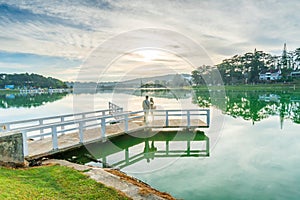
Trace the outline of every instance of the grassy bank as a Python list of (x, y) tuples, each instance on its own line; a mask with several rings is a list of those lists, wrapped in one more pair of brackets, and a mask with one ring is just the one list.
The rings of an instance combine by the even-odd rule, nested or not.
[(19, 90), (15, 89), (12, 90), (0, 89), (0, 95), (11, 94), (18, 94), (19, 92)]
[[(273, 83), (259, 84), (251, 85), (253, 84), (244, 85), (246, 84), (240, 85), (224, 85), (225, 91), (264, 91), (268, 92), (275, 91), (286, 91), (295, 92), (300, 91), (300, 81), (296, 82), (290, 83)], [(194, 86), (193, 88), (196, 90), (206, 91), (208, 90), (207, 86)], [(220, 86), (210, 86), (209, 89), (213, 90), (217, 90), (224, 89)]]
[(106, 187), (102, 184), (98, 183), (77, 171), (63, 166), (44, 166), (42, 167), (38, 167), (26, 169), (9, 169), (0, 167), (0, 199), (101, 199), (105, 200), (112, 199), (110, 200), (119, 199), (129, 199), (113, 189)]

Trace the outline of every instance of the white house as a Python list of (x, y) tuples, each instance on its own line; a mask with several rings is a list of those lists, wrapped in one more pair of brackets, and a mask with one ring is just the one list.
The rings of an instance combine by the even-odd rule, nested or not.
[(296, 78), (300, 78), (300, 71), (293, 71), (295, 72), (291, 72), (290, 75), (291, 77)]
[(280, 80), (282, 78), (281, 74), (281, 70), (279, 69), (275, 71), (271, 71), (271, 70), (264, 73), (259, 73), (259, 80), (264, 81), (273, 81)]

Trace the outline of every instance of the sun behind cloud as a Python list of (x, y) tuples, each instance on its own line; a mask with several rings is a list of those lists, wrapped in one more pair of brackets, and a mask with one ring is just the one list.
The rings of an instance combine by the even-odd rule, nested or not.
[(162, 57), (162, 54), (164, 54), (163, 52), (156, 50), (141, 50), (134, 53), (140, 55), (143, 61), (146, 62), (152, 61), (158, 59)]

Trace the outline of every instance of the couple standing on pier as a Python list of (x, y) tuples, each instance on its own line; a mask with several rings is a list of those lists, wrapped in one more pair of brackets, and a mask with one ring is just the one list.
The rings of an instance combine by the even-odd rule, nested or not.
[[(148, 122), (149, 109), (150, 110), (152, 110), (156, 108), (155, 104), (154, 106), (154, 102), (153, 98), (150, 98), (150, 102), (148, 99), (149, 99), (149, 96), (145, 96), (145, 101), (144, 99), (142, 105), (144, 112), (144, 121), (147, 122)], [(152, 116), (153, 118), (153, 112), (151, 112)]]

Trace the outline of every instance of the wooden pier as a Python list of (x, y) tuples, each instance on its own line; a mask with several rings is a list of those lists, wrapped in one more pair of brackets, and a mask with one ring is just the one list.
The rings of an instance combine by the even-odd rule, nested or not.
[(0, 124), (0, 129), (2, 126), (2, 132), (21, 132), (23, 136), (23, 149), (24, 155), (28, 158), (38, 157), (51, 154), (98, 141), (104, 141), (108, 138), (123, 134), (129, 134), (143, 130), (168, 129), (172, 128), (187, 129), (208, 128), (210, 123), (210, 109), (166, 110), (150, 110), (146, 123), (144, 122), (145, 114), (143, 110), (131, 112), (125, 111), (120, 107), (109, 102), (109, 109), (80, 113), (56, 116), (34, 119), (10, 122)]

